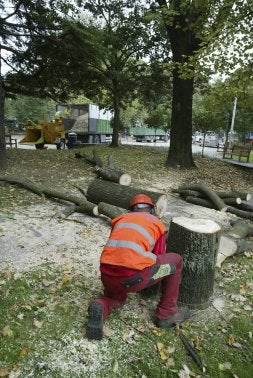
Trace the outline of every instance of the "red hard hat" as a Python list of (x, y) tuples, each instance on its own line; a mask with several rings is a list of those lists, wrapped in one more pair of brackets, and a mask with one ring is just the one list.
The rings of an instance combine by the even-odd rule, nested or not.
[(131, 208), (135, 205), (142, 203), (143, 204), (147, 204), (151, 206), (154, 206), (154, 204), (151, 198), (144, 194), (139, 194), (132, 198), (132, 200), (130, 202), (130, 208)]

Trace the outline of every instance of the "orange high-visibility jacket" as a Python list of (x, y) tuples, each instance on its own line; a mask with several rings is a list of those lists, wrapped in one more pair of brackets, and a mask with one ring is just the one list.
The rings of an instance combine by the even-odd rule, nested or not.
[(157, 241), (166, 231), (164, 224), (155, 216), (145, 212), (133, 212), (124, 214), (113, 219), (111, 223), (112, 225), (112, 230), (109, 239), (102, 252), (100, 260), (100, 263), (120, 266), (132, 269), (141, 270), (147, 267), (154, 265), (157, 259), (156, 255), (152, 253), (153, 248)]

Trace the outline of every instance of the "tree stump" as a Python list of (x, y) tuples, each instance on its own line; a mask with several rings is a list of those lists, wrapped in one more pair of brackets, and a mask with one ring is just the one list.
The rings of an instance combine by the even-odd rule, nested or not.
[(182, 279), (180, 289), (179, 303), (188, 306), (193, 309), (203, 309), (209, 306), (209, 300), (213, 293), (215, 269), (220, 236), (220, 227), (216, 222), (206, 219), (195, 219), (183, 217), (176, 217), (172, 219), (169, 231), (167, 246), (167, 251), (177, 253), (181, 255), (183, 259), (183, 266)]

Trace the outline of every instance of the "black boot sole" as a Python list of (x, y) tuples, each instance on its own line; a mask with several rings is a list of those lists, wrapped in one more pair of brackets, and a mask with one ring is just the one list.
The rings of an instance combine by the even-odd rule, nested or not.
[(86, 330), (86, 335), (88, 339), (102, 340), (103, 336), (103, 318), (102, 305), (99, 303), (93, 302), (90, 306), (88, 310), (89, 318), (88, 317), (88, 322)]

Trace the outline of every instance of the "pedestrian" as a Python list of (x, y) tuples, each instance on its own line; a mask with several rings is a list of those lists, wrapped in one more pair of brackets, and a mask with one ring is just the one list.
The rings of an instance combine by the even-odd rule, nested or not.
[(128, 293), (140, 291), (161, 282), (161, 296), (155, 312), (155, 326), (163, 328), (169, 328), (188, 319), (190, 314), (188, 308), (178, 308), (177, 303), (181, 278), (182, 264), (182, 257), (175, 253), (166, 253), (166, 229), (162, 221), (156, 217), (154, 204), (150, 197), (143, 194), (138, 194), (131, 200), (129, 212), (113, 219), (111, 223), (112, 229), (108, 240), (102, 251), (100, 262), (101, 279), (104, 289), (104, 295), (94, 300), (88, 308), (88, 320), (86, 334), (89, 339), (103, 339), (103, 322), (113, 310), (121, 307), (125, 304)]
[(59, 149), (60, 151), (62, 143), (61, 134), (58, 134), (57, 137), (56, 137), (54, 142), (58, 151)]

